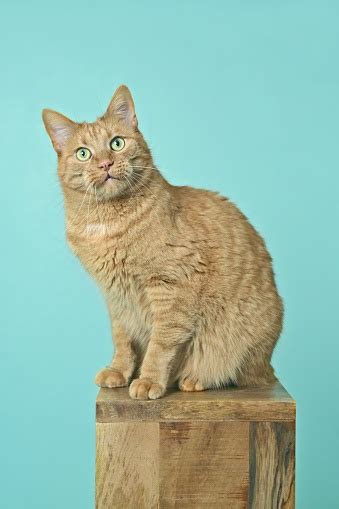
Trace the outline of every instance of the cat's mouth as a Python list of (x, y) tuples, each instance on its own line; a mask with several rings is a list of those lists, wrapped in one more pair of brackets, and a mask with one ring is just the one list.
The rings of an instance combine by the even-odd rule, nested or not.
[(100, 189), (104, 196), (112, 196), (117, 194), (120, 190), (122, 183), (124, 179), (122, 175), (116, 176), (108, 174), (105, 175), (101, 177), (101, 181), (97, 183), (97, 188)]
[(114, 182), (118, 181), (122, 180), (121, 179), (115, 176), (114, 176), (107, 174), (107, 175), (104, 180), (103, 179), (102, 185), (110, 185), (114, 184)]

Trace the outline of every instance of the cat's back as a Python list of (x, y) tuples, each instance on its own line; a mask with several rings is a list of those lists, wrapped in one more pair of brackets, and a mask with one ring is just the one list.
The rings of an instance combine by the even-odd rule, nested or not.
[(240, 280), (246, 280), (246, 284), (258, 284), (263, 287), (268, 283), (275, 293), (274, 277), (271, 257), (266, 247), (264, 240), (236, 205), (226, 198), (215, 192), (185, 186), (176, 188), (175, 192), (179, 206), (177, 224), (180, 240), (188, 241), (193, 248), (198, 251), (208, 266), (213, 268), (209, 277), (213, 279), (212, 274), (216, 276), (216, 281), (225, 280), (238, 285)]
[(226, 295), (229, 303), (234, 296), (234, 302), (236, 306), (239, 298), (245, 300), (251, 295), (256, 303), (258, 299), (264, 300), (269, 296), (270, 304), (281, 310), (281, 302), (277, 292), (272, 265), (272, 260), (263, 239), (236, 205), (226, 198), (215, 192), (188, 187), (178, 187), (175, 192), (180, 205), (177, 221), (179, 236), (179, 240), (188, 244), (199, 253), (201, 259), (205, 264), (208, 282), (205, 286), (205, 299), (207, 303), (210, 296), (215, 303), (215, 294)]
[(214, 234), (221, 235), (220, 240), (223, 239), (239, 237), (244, 243), (258, 243), (258, 245), (263, 245), (263, 241), (261, 237), (245, 216), (235, 204), (227, 198), (216, 192), (188, 186), (177, 186), (174, 191), (180, 204), (179, 208), (181, 212), (183, 220), (187, 221), (187, 225), (204, 232), (209, 236)]

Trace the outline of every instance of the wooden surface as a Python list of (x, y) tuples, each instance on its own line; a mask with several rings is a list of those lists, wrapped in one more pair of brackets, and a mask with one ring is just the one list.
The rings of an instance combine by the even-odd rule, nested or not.
[(172, 391), (164, 398), (154, 401), (130, 400), (127, 389), (101, 389), (97, 399), (96, 509), (294, 509), (295, 463), (295, 402), (278, 382), (272, 387), (249, 389), (230, 389), (192, 393)]
[(249, 422), (227, 422), (223, 421), (213, 422), (196, 421), (198, 422), (183, 422), (161, 423), (160, 428), (160, 479), (159, 500), (161, 508), (187, 509), (192, 508), (222, 508), (243, 509), (247, 507), (248, 491), (248, 473), (249, 467), (248, 456)]
[(141, 509), (156, 508), (158, 499), (159, 455), (159, 427), (157, 423), (113, 423), (97, 424), (96, 465), (96, 509)]
[(98, 422), (120, 422), (145, 420), (158, 422), (170, 420), (193, 420), (197, 419), (210, 420), (238, 420), (261, 421), (290, 421), (295, 419), (295, 402), (279, 382), (278, 382), (271, 386), (263, 388), (240, 389), (232, 388), (189, 393), (173, 390), (161, 399), (151, 401), (133, 400), (129, 397), (127, 388), (111, 389), (100, 389), (97, 399), (96, 417)]
[(295, 422), (276, 423), (268, 422), (250, 423), (250, 436), (249, 465), (250, 475), (249, 498), (249, 508), (254, 509), (294, 509), (295, 488), (294, 484), (295, 468)]

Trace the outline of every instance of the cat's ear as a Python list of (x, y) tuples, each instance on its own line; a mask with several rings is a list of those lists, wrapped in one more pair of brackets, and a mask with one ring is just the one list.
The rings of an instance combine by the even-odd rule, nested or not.
[(122, 120), (126, 123), (129, 127), (136, 128), (138, 124), (133, 100), (132, 96), (127, 86), (122, 85), (118, 87), (113, 96), (106, 112), (104, 116), (112, 116)]
[(74, 131), (78, 124), (61, 114), (55, 111), (47, 109), (43, 109), (42, 116), (45, 127), (51, 139), (53, 146), (57, 153), (61, 152), (67, 143), (70, 137)]

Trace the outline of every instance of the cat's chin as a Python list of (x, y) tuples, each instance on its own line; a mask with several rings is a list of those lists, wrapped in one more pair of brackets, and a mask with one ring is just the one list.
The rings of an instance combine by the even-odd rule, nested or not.
[(107, 180), (101, 184), (96, 187), (97, 196), (104, 200), (110, 200), (118, 197), (125, 193), (128, 189), (125, 184), (121, 179), (112, 178)]

